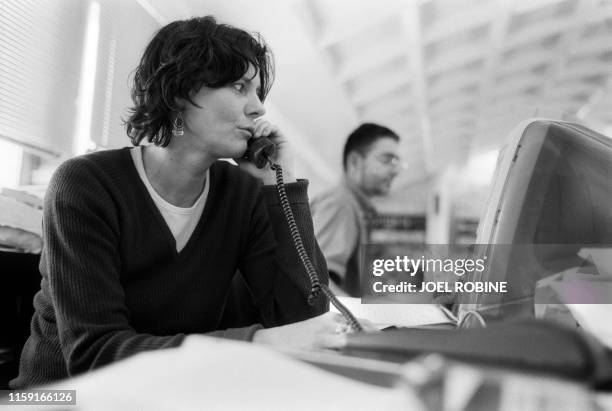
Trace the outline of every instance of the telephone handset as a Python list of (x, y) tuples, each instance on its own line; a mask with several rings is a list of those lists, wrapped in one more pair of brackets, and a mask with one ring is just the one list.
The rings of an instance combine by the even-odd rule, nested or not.
[(276, 150), (274, 143), (267, 138), (263, 137), (257, 138), (259, 139), (251, 138), (247, 143), (247, 149), (243, 157), (245, 159), (250, 161), (258, 168), (263, 168), (273, 156)]
[(271, 169), (275, 171), (278, 193), (280, 201), (286, 220), (289, 225), (290, 230), (293, 241), (301, 261), (309, 276), (311, 286), (311, 290), (307, 300), (312, 306), (320, 291), (321, 291), (346, 319), (351, 328), (355, 331), (362, 331), (363, 329), (357, 320), (347, 308), (342, 304), (325, 284), (321, 284), (317, 273), (305, 249), (296, 223), (293, 214), (284, 185), (281, 165), (273, 163), (272, 158), (276, 150), (274, 143), (265, 137), (261, 137), (257, 139), (251, 138), (247, 144), (247, 149), (243, 157), (245, 159), (252, 162), (258, 168), (262, 168), (269, 163)]

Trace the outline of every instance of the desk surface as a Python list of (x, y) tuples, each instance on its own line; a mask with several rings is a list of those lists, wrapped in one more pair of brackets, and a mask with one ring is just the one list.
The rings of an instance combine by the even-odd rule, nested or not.
[[(121, 410), (144, 409), (265, 409), (269, 410), (304, 409), (326, 409), (345, 410), (366, 409), (389, 410), (403, 409), (424, 410), (432, 399), (442, 406), (428, 409), (463, 410), (556, 410), (593, 410), (593, 395), (582, 386), (558, 380), (478, 368), (433, 357), (425, 357), (408, 364), (395, 364), (378, 361), (343, 357), (334, 352), (276, 352), (262, 346), (207, 337), (190, 336), (181, 347), (143, 353), (85, 375), (60, 382), (47, 389), (76, 390), (77, 405), (83, 409), (110, 409)], [(362, 373), (369, 372), (387, 379), (383, 384), (374, 384), (328, 372), (332, 368), (354, 369)]]

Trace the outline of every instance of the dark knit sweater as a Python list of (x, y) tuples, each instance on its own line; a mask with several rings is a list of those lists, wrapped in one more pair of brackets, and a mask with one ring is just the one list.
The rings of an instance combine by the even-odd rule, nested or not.
[[(221, 161), (210, 167), (210, 190), (202, 216), (187, 244), (180, 252), (176, 251), (174, 237), (138, 175), (128, 148), (94, 153), (72, 159), (60, 166), (52, 178), (44, 203), (44, 244), (40, 266), (42, 276), (41, 289), (34, 299), (35, 312), (31, 325), (31, 334), (22, 352), (19, 375), (10, 385), (16, 388), (44, 384), (102, 366), (142, 351), (179, 346), (187, 334), (198, 333), (249, 341), (260, 326), (218, 330), (232, 280), (237, 270), (241, 273), (256, 304), (263, 327), (276, 326), (301, 320), (326, 312), (327, 304), (320, 298), (312, 308), (305, 300), (311, 285), (294, 248), (274, 186), (263, 186), (253, 177), (236, 167)], [(325, 262), (314, 238), (306, 191), (308, 182), (300, 181), (286, 186), (305, 246), (324, 282), (327, 283)]]

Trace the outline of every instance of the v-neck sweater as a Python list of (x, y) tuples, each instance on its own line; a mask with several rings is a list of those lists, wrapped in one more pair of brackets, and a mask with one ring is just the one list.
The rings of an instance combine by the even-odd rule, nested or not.
[(146, 173), (143, 160), (143, 146), (138, 146), (131, 149), (130, 153), (136, 169), (140, 178), (164, 219), (175, 239), (177, 251), (181, 251), (193, 233), (201, 217), (206, 202), (210, 185), (209, 171), (206, 172), (204, 186), (199, 196), (191, 207), (180, 207), (170, 203), (163, 198), (155, 189), (152, 185)]
[[(302, 266), (279, 202), (276, 186), (263, 186), (255, 177), (224, 161), (215, 162), (210, 169), (210, 191), (202, 216), (186, 246), (178, 253), (173, 236), (139, 176), (127, 148), (92, 153), (70, 159), (59, 167), (52, 178), (44, 202), (43, 233), (44, 242), (40, 265), (42, 277), (41, 289), (34, 298), (35, 311), (31, 324), (31, 334), (22, 351), (19, 376), (10, 383), (15, 388), (45, 384), (111, 363), (142, 351), (179, 346), (187, 334), (203, 334), (249, 341), (257, 329), (296, 322), (324, 313), (329, 307), (322, 297), (311, 307), (306, 300), (310, 287), (308, 275)], [(243, 328), (218, 330), (234, 275), (239, 269), (258, 309), (262, 323)], [(307, 180), (285, 185), (305, 247), (324, 283), (328, 283), (327, 267), (314, 237), (307, 195)]]

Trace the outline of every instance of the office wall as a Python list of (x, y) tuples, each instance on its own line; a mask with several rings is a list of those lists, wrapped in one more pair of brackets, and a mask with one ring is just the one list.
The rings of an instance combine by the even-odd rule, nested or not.
[(100, 35), (98, 55), (98, 67), (96, 79), (94, 114), (92, 122), (92, 139), (99, 146), (107, 148), (123, 147), (131, 144), (126, 134), (123, 120), (127, 115), (128, 109), (131, 105), (130, 93), (131, 77), (147, 44), (152, 36), (161, 26), (136, 0), (105, 0), (101, 2), (103, 10), (101, 17)]

